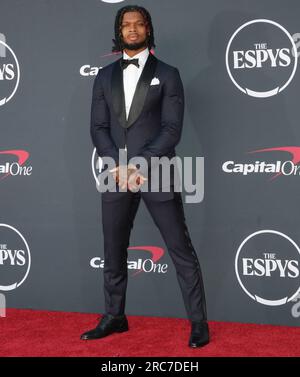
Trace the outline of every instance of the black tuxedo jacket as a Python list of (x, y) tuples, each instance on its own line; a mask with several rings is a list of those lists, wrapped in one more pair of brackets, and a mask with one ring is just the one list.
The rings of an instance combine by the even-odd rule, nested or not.
[[(115, 163), (119, 164), (119, 150), (127, 146), (128, 162), (130, 158), (142, 156), (151, 166), (151, 157), (166, 157), (171, 158), (176, 156), (175, 147), (180, 140), (183, 123), (184, 111), (184, 91), (179, 72), (177, 68), (163, 62), (150, 53), (148, 57), (136, 87), (129, 114), (126, 121), (125, 99), (123, 85), (123, 72), (120, 64), (121, 58), (99, 70), (94, 82), (92, 97), (90, 131), (93, 143), (100, 157), (108, 156), (114, 159)], [(148, 177), (149, 191), (140, 193), (152, 200), (165, 200), (173, 198), (173, 193), (172, 174), (170, 192), (162, 192), (161, 188), (156, 192), (150, 192), (151, 174), (151, 169), (145, 170), (141, 169), (142, 173)], [(117, 192), (102, 192), (103, 200), (113, 200), (125, 193), (119, 191), (117, 185)], [(159, 79), (159, 85), (150, 85), (153, 78)]]

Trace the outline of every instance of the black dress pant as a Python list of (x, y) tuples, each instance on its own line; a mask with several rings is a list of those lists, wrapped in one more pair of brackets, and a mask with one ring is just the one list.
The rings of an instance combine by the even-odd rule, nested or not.
[[(145, 204), (165, 243), (176, 270), (177, 277), (182, 294), (188, 318), (192, 321), (201, 321), (207, 319), (204, 287), (200, 265), (195, 251), (193, 247), (185, 221), (184, 211), (180, 192), (174, 192), (174, 199), (163, 201), (144, 200)], [(105, 308), (106, 314), (119, 315), (125, 314), (125, 304), (128, 275), (127, 266), (127, 249), (129, 245), (131, 231), (141, 198), (141, 193), (128, 191), (114, 200), (107, 201), (102, 199), (102, 218), (104, 242), (104, 286)]]

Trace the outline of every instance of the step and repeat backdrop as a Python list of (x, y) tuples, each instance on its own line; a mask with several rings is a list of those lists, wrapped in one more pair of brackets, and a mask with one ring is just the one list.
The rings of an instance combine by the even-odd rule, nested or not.
[[(137, 0), (133, 3), (143, 6), (151, 13), (156, 47), (153, 52), (159, 59), (178, 68), (184, 85), (186, 103), (182, 139), (176, 150), (179, 157), (203, 158), (195, 170), (201, 177), (201, 199), (193, 202), (187, 199), (200, 193), (182, 192), (187, 224), (203, 271), (209, 320), (278, 324), (300, 326), (300, 134), (299, 111), (300, 69), (297, 65), (300, 45), (300, 3), (296, 0), (234, 0)], [(2, 305), (9, 307), (99, 313), (104, 311), (103, 280), (104, 259), (101, 214), (101, 196), (96, 187), (99, 160), (90, 138), (89, 128), (92, 88), (95, 77), (100, 69), (121, 56), (111, 52), (115, 15), (121, 6), (132, 4), (128, 1), (74, 0), (0, 0), (0, 294)], [(128, 251), (128, 269), (129, 275), (126, 308), (127, 315), (161, 316), (187, 318), (174, 267), (159, 232), (142, 201), (135, 222)]]

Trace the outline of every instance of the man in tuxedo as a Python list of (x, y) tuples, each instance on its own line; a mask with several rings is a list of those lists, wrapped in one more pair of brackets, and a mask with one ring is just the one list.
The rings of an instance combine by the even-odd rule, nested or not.
[[(182, 83), (178, 69), (157, 59), (150, 51), (155, 46), (153, 28), (150, 14), (145, 8), (135, 5), (122, 7), (117, 13), (115, 23), (115, 35), (113, 52), (122, 51), (123, 57), (99, 70), (94, 82), (91, 111), (91, 137), (99, 157), (109, 156), (115, 163), (116, 167), (109, 170), (117, 189), (102, 192), (102, 218), (104, 241), (104, 281), (105, 313), (97, 326), (81, 335), (81, 339), (85, 340), (102, 338), (113, 333), (128, 331), (128, 323), (125, 313), (125, 302), (127, 283), (127, 250), (135, 216), (142, 198), (162, 236), (175, 267), (186, 310), (191, 324), (191, 331), (188, 344), (191, 348), (203, 346), (209, 342), (209, 331), (207, 320), (205, 296), (201, 271), (197, 255), (193, 247), (185, 221), (181, 193), (174, 190), (174, 174), (171, 175), (168, 191), (161, 183), (155, 192), (141, 189), (146, 183), (150, 183), (155, 164), (151, 165), (151, 157), (166, 157), (170, 159), (176, 155), (175, 146), (180, 142), (184, 111), (184, 93)], [(119, 161), (120, 151), (125, 151), (128, 157), (125, 164)], [(146, 167), (138, 162), (143, 157), (148, 164)]]

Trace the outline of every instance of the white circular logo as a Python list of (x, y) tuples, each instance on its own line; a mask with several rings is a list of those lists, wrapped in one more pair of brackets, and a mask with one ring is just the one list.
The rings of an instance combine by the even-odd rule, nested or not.
[(238, 249), (235, 260), (235, 270), (238, 281), (245, 293), (252, 299), (261, 304), (272, 306), (277, 306), (282, 305), (294, 299), (300, 291), (299, 269), (300, 261), (300, 250), (297, 244), (288, 236), (280, 232), (273, 230), (261, 230), (250, 235), (243, 241)]
[(232, 82), (239, 90), (248, 95), (259, 98), (269, 97), (277, 94), (284, 90), (290, 83), (295, 74), (297, 66), (297, 48), (293, 39), (289, 32), (281, 25), (273, 21), (265, 19), (256, 19), (245, 23), (234, 32), (229, 41), (226, 50), (226, 66), (228, 74)]
[(102, 2), (111, 3), (119, 3), (125, 0), (101, 0)]
[(3, 41), (0, 36), (0, 106), (6, 104), (15, 94), (19, 84), (20, 74), (20, 70), (18, 61), (16, 56), (12, 49)]
[(24, 237), (18, 230), (11, 226), (6, 224), (0, 224), (0, 290), (5, 291), (9, 291), (17, 288), (25, 281), (29, 273), (31, 264), (31, 259), (30, 250)]

